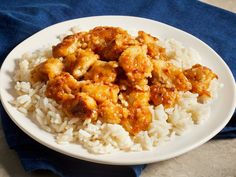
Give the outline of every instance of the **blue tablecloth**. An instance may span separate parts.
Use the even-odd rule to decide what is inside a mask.
[[[127,15],[144,17],[160,21],[176,27],[194,35],[204,41],[216,51],[227,63],[236,77],[236,14],[196,1],[190,0],[132,0],[73,0],[60,0],[34,1],[36,0],[6,1],[2,0],[0,4],[0,59],[1,63],[9,52],[20,42],[34,33],[48,26],[62,21],[81,17],[99,15]],[[111,177],[128,177],[139,176],[145,165],[131,166],[112,166],[95,164],[79,160],[62,155],[47,148],[39,144],[30,138],[17,128],[4,111],[1,106],[1,118],[6,138],[10,148],[14,149],[18,154],[23,166],[26,171],[40,170],[41,169],[50,170],[56,174],[67,177]],[[215,138],[236,138],[236,120],[235,115],[230,122]]]

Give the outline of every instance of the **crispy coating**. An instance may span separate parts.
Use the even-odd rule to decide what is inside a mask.
[[[92,84],[87,84],[83,86],[82,87],[82,92],[88,93],[88,95],[95,99],[98,103],[101,103],[107,100],[111,100],[109,101],[116,103],[118,99],[119,87],[116,85],[111,84],[107,85],[106,85],[102,83],[90,83]]]
[[[61,74],[57,76],[53,79],[48,82],[45,94],[48,97],[53,99],[58,103],[62,103],[70,99],[72,99],[76,96],[74,95],[79,92],[81,86],[80,84],[73,76],[66,72],[62,72]]]
[[[95,82],[112,83],[116,80],[117,72],[118,63],[116,61],[112,61],[108,62],[98,60],[94,63],[89,71],[84,75],[84,79],[87,80],[91,80]]]
[[[158,83],[156,83],[150,87],[150,98],[152,102],[155,106],[157,106],[161,104],[166,108],[168,108],[173,107],[176,103],[178,99],[178,92],[176,88],[172,87],[169,88],[162,84]]]
[[[61,73],[64,67],[62,62],[58,59],[54,58],[49,58],[44,62],[35,67],[31,72],[31,81],[34,82],[42,81],[46,81],[53,78],[57,75]]]
[[[122,52],[131,45],[138,43],[135,39],[134,39],[124,30],[120,28],[114,27],[97,27],[89,31],[91,35],[90,41],[88,45],[92,48],[93,51],[101,56],[101,59],[108,60],[108,61],[113,60],[117,60]]]
[[[160,60],[152,60],[153,63],[152,80],[153,83],[160,83],[165,85],[170,88],[173,87],[177,89],[179,91],[188,91],[192,89],[192,86],[190,82],[187,78],[183,73],[182,70],[174,66],[173,64],[165,62],[166,61]]]
[[[88,49],[84,50],[82,49],[78,49],[75,53],[68,55],[67,55],[63,61],[63,62],[65,66],[65,70],[70,73],[77,79],[81,77],[86,73],[90,66],[94,64],[99,58],[99,56],[95,54],[94,53],[94,52]]]
[[[133,46],[128,48],[123,52],[119,58],[119,65],[122,67],[126,74],[128,78],[131,82],[139,82],[139,81],[151,76],[151,72],[153,68],[152,62],[151,61],[146,54],[147,52],[147,48],[144,44],[144,46]]]
[[[147,130],[152,119],[152,117],[151,113],[149,109],[149,104],[150,94],[148,91],[144,92],[145,91],[131,90],[133,91],[128,91],[122,95],[124,95],[124,97],[128,103],[128,106],[129,114],[127,118],[123,118],[121,122],[124,128],[132,134],[135,134],[143,130]]]
[[[141,105],[149,105],[150,93],[149,91],[141,91],[132,89],[131,91],[129,90],[124,93],[124,96],[126,100],[129,104],[130,106],[135,107],[139,107]]]
[[[149,106],[142,105],[139,107],[129,107],[129,115],[127,118],[123,118],[121,121],[121,125],[131,134],[134,135],[141,131],[146,131],[148,128],[152,120],[152,115],[149,109]]]
[[[127,108],[122,107],[120,104],[111,102],[112,101],[107,100],[105,101],[99,105],[99,117],[105,122],[109,123],[118,124],[120,123],[122,119],[127,118],[129,112]]]
[[[192,68],[185,70],[184,73],[185,75],[191,83],[192,85],[192,87],[191,92],[196,93],[198,93],[200,97],[204,98],[205,96],[207,98],[211,97],[210,93],[208,90],[210,83],[214,78],[218,79],[218,76],[210,69],[206,67],[199,64],[195,64],[197,65],[192,66]]]
[[[144,31],[140,31],[139,30],[137,39],[140,43],[148,45],[147,46],[148,52],[147,50],[148,55],[152,58],[155,58],[164,60],[168,60],[166,53],[165,48],[158,46],[157,43],[158,39],[155,37],[151,36],[151,35],[144,32]]]
[[[76,51],[77,47],[77,39],[76,35],[71,35],[66,37],[65,37],[62,42],[55,46],[53,48],[52,52],[54,57],[63,57],[67,55]]]
[[[52,48],[52,53],[54,57],[64,57],[75,52],[78,48],[83,48],[83,49],[87,47],[87,44],[90,39],[90,34],[87,32],[81,32],[76,34],[70,35],[65,37],[62,42]]]
[[[89,118],[93,120],[97,120],[98,113],[97,112],[97,104],[95,100],[87,94],[82,92],[75,94],[74,98],[70,99],[67,99],[67,100],[63,102],[62,106],[66,114],[73,117],[78,117],[84,119],[85,119]]]
[[[120,79],[119,82],[119,86],[120,90],[124,90],[133,89],[141,91],[148,91],[149,89],[148,81],[147,79],[143,79],[139,81],[135,82],[130,82],[129,80],[125,79]]]
[[[57,45],[53,47],[53,56],[56,57],[64,57],[73,53],[79,48],[86,49],[84,48],[89,48],[93,50],[96,54],[99,54],[102,59],[110,61],[111,60],[117,60],[122,52],[131,45],[138,44],[139,42],[133,38],[124,30],[120,28],[112,27],[104,27],[100,26],[93,29],[88,32],[82,32],[72,35],[70,35],[64,38],[62,42]]]

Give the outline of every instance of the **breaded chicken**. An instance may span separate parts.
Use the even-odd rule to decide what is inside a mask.
[[[53,47],[52,52],[53,56],[56,57],[64,57],[75,52],[78,48],[82,48],[83,49],[87,47],[87,44],[90,39],[90,34],[87,32],[81,32],[76,34],[70,35],[65,37],[62,42],[57,45]]]
[[[121,55],[119,58],[119,65],[122,67],[126,74],[128,78],[131,82],[137,82],[142,80],[148,77],[151,77],[151,72],[153,68],[152,62],[146,54],[147,52],[147,47],[145,46],[134,46],[127,48]]]
[[[68,55],[67,55],[63,61],[63,62],[65,66],[65,70],[70,73],[77,79],[79,78],[85,74],[91,65],[92,66],[99,58],[99,56],[95,54],[94,53],[94,52],[88,49],[84,50],[82,49],[78,49],[75,53]]]
[[[108,123],[119,124],[120,122],[123,118],[127,118],[129,112],[127,108],[123,108],[120,104],[111,102],[112,101],[107,100],[105,101],[99,105],[99,110],[98,108],[99,114],[99,118],[103,121]]]
[[[74,95],[79,92],[81,86],[80,84],[73,76],[66,72],[63,72],[59,75],[58,75],[54,78],[48,82],[45,94],[48,97],[53,99],[58,103],[62,103],[68,100],[68,99],[72,99],[76,96]]]
[[[125,91],[123,90],[133,89],[141,91],[148,91],[149,89],[148,80],[149,79],[145,78],[144,79],[133,82],[130,81],[127,76],[124,70],[120,67],[118,67],[118,72],[116,82],[119,86],[120,90],[121,90]]]
[[[173,64],[165,62],[166,61],[160,60],[152,60],[153,65],[152,78],[152,83],[160,83],[165,85],[170,88],[173,87],[177,89],[179,91],[188,91],[192,89],[192,86],[190,82],[183,73],[182,70],[174,66]]]
[[[191,83],[192,85],[192,87],[191,92],[196,93],[198,93],[200,97],[204,100],[206,98],[212,97],[211,96],[208,90],[209,86],[211,82],[214,78],[218,79],[218,76],[210,69],[206,67],[199,64],[195,64],[197,65],[192,66],[192,68],[185,70],[184,73],[185,75]]]
[[[138,42],[134,39],[124,30],[120,28],[114,27],[97,27],[89,31],[90,35],[91,33],[91,38],[89,43],[89,47],[91,47],[94,52],[100,55],[101,59],[108,60],[108,61],[113,60],[117,60],[122,52],[131,45],[138,43]]]
[[[64,67],[62,62],[58,59],[54,58],[49,58],[44,62],[35,67],[31,72],[31,81],[34,82],[42,81],[46,81],[53,78],[57,75],[61,73]]]
[[[113,85],[113,84],[106,85],[102,83],[93,83],[89,84],[82,86],[82,92],[88,93],[88,95],[95,99],[98,103],[105,102],[103,101],[110,100],[112,102],[116,103],[118,99],[119,87],[117,85]]]
[[[97,104],[95,100],[87,94],[82,92],[74,94],[76,95],[73,97],[75,98],[69,99],[63,102],[62,106],[64,110],[68,116],[76,117],[84,119],[88,119],[89,118],[93,120],[97,120]]]
[[[140,107],[130,107],[129,110],[129,115],[127,118],[123,118],[121,121],[121,125],[131,134],[134,135],[141,131],[146,131],[148,128],[152,120],[152,115],[149,109],[149,106],[145,105],[141,105]]]
[[[139,132],[139,131],[146,130],[149,126],[150,122],[151,124],[152,117],[151,113],[149,109],[149,105],[150,93],[136,90],[131,90],[133,91],[127,91],[127,93],[123,93],[124,97],[128,103],[128,106],[129,114],[127,118],[123,118],[121,122],[121,123],[127,131],[128,131],[132,134],[135,134]]]
[[[178,99],[178,92],[176,88],[174,87],[167,88],[164,84],[156,83],[150,87],[150,98],[152,102],[155,106],[157,106],[161,104],[166,108],[168,108],[173,107],[176,103]]]
[[[129,105],[133,107],[137,107],[141,105],[149,105],[150,93],[149,91],[140,91],[133,89],[131,91],[129,90],[124,93],[123,92],[124,97],[129,104]]]
[[[144,91],[148,91],[149,89],[148,81],[147,79],[143,79],[139,81],[133,82],[128,81],[130,80],[124,79],[119,79],[118,83],[119,81],[119,84],[120,90],[135,89],[135,90]]]
[[[138,33],[138,37],[136,38],[140,43],[148,45],[147,46],[148,51],[147,52],[150,57],[153,58],[165,60],[168,60],[166,53],[165,48],[158,46],[157,43],[158,39],[155,37],[151,36],[151,35],[146,33],[143,31],[139,31]]]
[[[91,80],[95,82],[109,83],[113,83],[115,80],[117,75],[117,71],[118,63],[116,61],[104,62],[106,61],[97,60],[92,66],[90,70],[84,75],[84,79],[87,80]]]

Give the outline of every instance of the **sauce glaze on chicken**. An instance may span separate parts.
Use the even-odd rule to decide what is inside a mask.
[[[101,120],[101,121],[114,124],[121,124],[129,133],[134,135],[143,130],[147,130],[152,120],[152,116],[149,109],[150,105],[157,106],[161,104],[166,108],[174,107],[178,100],[178,91],[189,91],[194,93],[198,93],[200,98],[212,97],[207,90],[212,79],[217,78],[217,75],[208,68],[198,64],[187,70],[183,70],[171,64],[164,48],[157,44],[158,39],[140,30],[137,37],[133,37],[126,31],[117,27],[105,27],[99,26],[87,32],[80,32],[76,34],[65,37],[62,42],[52,48],[53,57],[35,67],[31,72],[31,78],[32,82],[47,82],[46,96],[53,99],[59,104],[61,104],[64,111],[69,117],[77,117],[83,119]]]

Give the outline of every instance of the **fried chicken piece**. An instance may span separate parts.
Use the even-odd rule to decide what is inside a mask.
[[[129,112],[127,108],[123,108],[120,104],[114,103],[108,100],[106,101],[105,101],[99,105],[99,110],[98,108],[99,113],[99,117],[100,117],[102,121],[109,123],[115,124],[119,124],[120,122],[123,118],[127,118]]]
[[[144,91],[148,91],[149,89],[148,81],[149,80],[145,79],[135,82],[130,82],[129,80],[125,79],[121,79],[118,81],[120,90],[137,89],[135,90]]]
[[[151,61],[146,54],[147,52],[147,47],[145,46],[133,46],[128,48],[127,48],[121,55],[119,58],[119,65],[122,67],[126,74],[128,78],[131,82],[139,82],[144,79],[148,77],[151,77],[151,72],[153,68],[152,62]]]
[[[67,72],[63,72],[59,75],[58,75],[52,79],[48,82],[45,94],[48,97],[53,99],[58,103],[62,103],[70,99],[71,99],[75,98],[75,94],[78,92],[79,92],[81,85],[75,78],[68,73]]]
[[[131,91],[129,90],[127,91],[123,94],[125,98],[129,105],[130,106],[135,107],[139,107],[141,105],[149,105],[150,93],[149,91],[140,91],[132,89]]]
[[[120,90],[124,90],[123,91],[130,89],[133,89],[141,91],[147,91],[149,90],[148,79],[144,78],[144,79],[133,82],[130,81],[126,75],[124,70],[120,67],[118,67],[118,72],[116,82],[119,86]]]
[[[166,108],[168,108],[173,107],[176,103],[178,99],[178,92],[176,88],[175,87],[171,87],[169,88],[162,84],[158,83],[156,83],[150,87],[150,98],[152,102],[155,106],[157,106],[161,104]]]
[[[53,78],[57,75],[61,73],[63,69],[63,64],[59,59],[53,58],[49,58],[44,62],[36,66],[31,72],[31,81],[34,82],[42,81],[46,81]]]
[[[94,52],[88,49],[84,50],[82,49],[78,49],[75,53],[68,55],[67,55],[63,61],[63,62],[65,66],[65,70],[70,73],[77,79],[79,78],[85,74],[91,65],[92,66],[99,58],[99,56],[95,54],[94,53]]]
[[[62,106],[66,114],[71,117],[76,117],[84,119],[88,119],[89,118],[93,120],[97,120],[98,113],[97,112],[97,104],[95,100],[87,94],[82,92],[74,94],[76,95],[73,97],[75,98],[69,99],[63,102]]]
[[[136,90],[128,91],[122,95],[124,95],[124,97],[128,103],[128,106],[129,114],[127,118],[123,118],[121,122],[124,128],[132,134],[134,135],[140,131],[145,130],[148,128],[150,123],[151,123],[152,117],[151,113],[149,109],[149,102],[150,94],[147,90],[146,92]]]
[[[87,32],[82,32],[75,34],[66,36],[61,43],[58,44],[52,48],[52,53],[54,57],[64,57],[75,52],[78,48],[82,48],[83,49],[87,47],[87,44],[90,39],[90,34]]]
[[[151,36],[151,35],[146,33],[143,31],[139,31],[138,33],[138,37],[136,38],[140,43],[148,45],[147,46],[148,52],[147,50],[148,55],[152,58],[155,58],[164,60],[168,60],[166,53],[166,52],[165,48],[158,46],[157,43],[158,39],[155,37]]]
[[[188,91],[192,89],[192,86],[190,82],[184,74],[181,69],[178,68],[173,65],[173,64],[165,62],[166,61],[160,60],[152,60],[153,63],[152,80],[153,83],[160,83],[165,85],[169,88],[173,87],[177,89],[179,91]]]
[[[138,43],[138,41],[137,41],[130,36],[126,31],[120,28],[116,27],[104,27],[100,26],[102,27],[97,27],[91,30],[90,31],[91,37],[90,41],[88,45],[92,48],[93,51],[101,56],[101,59],[108,60],[108,61],[113,60],[117,60],[122,52],[131,45]]]
[[[149,106],[143,105],[139,106],[141,107],[130,107],[129,110],[129,115],[127,118],[123,118],[121,121],[121,125],[131,134],[134,135],[141,131],[146,131],[148,128],[152,120],[152,115],[149,109]]]
[[[210,69],[206,67],[199,64],[195,64],[197,65],[192,66],[192,68],[185,70],[184,73],[187,78],[191,82],[192,86],[191,92],[196,93],[198,93],[200,98],[201,99],[203,100],[208,98],[211,97],[210,93],[208,90],[209,86],[211,82],[214,78],[218,79],[218,76]]]
[[[138,31],[138,35],[137,40],[141,42],[142,43],[146,44],[155,43],[158,41],[158,38],[155,37],[150,35],[151,34],[146,33],[143,31]]]
[[[106,85],[102,83],[93,83],[89,84],[82,86],[82,92],[88,93],[88,95],[95,99],[98,103],[105,102],[103,101],[110,100],[112,102],[116,103],[118,99],[119,87],[117,85],[113,85],[113,84]]]
[[[117,75],[117,71],[118,63],[114,61],[107,62],[99,60],[94,63],[89,71],[84,75],[84,79],[87,80],[91,80],[95,82],[109,83],[113,83],[115,80]]]

